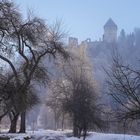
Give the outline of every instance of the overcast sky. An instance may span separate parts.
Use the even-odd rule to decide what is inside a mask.
[[[14,1],[18,4],[24,13],[25,14],[27,10],[27,9],[31,9],[35,12],[34,13],[50,22],[51,23],[57,19],[61,19],[62,20],[64,24],[66,29],[69,31],[69,35],[72,36],[79,38],[80,41],[90,37],[93,41],[97,39],[102,38],[103,31],[103,27],[106,21],[111,17],[118,26],[119,30],[123,28],[127,33],[132,32],[135,27],[140,27],[140,0],[12,0]]]

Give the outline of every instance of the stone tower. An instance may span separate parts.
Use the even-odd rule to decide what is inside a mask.
[[[111,18],[109,18],[109,19],[104,26],[104,30],[103,41],[106,42],[110,43],[118,41],[117,40],[117,26]]]

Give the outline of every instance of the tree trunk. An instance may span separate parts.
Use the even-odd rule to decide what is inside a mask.
[[[84,127],[83,132],[83,140],[85,140],[87,135],[87,129],[88,128]]]
[[[73,132],[74,137],[78,137],[78,128],[75,126],[74,125]]]
[[[83,136],[83,140],[87,139],[86,138],[86,134],[87,136],[86,131]]]
[[[78,128],[78,137],[80,140],[82,129],[82,128]]]
[[[21,113],[21,118],[20,129],[19,133],[25,133],[26,131],[26,111]]]
[[[62,132],[64,129],[64,119],[65,121],[64,112],[62,115]]]
[[[54,123],[55,127],[54,130],[57,130],[57,121],[56,112],[54,110]]]
[[[19,115],[18,113],[17,115],[15,115],[13,119],[11,121],[9,132],[10,133],[16,133],[16,128]]]
[[[76,119],[74,117],[73,124],[73,133],[74,137],[78,137],[78,131]]]

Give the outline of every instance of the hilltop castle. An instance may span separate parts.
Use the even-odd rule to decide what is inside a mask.
[[[104,42],[108,42],[109,43],[118,41],[117,40],[117,26],[111,18],[106,22],[105,26],[104,24],[104,29],[103,40]]]
[[[72,47],[74,46],[78,47],[78,46],[98,46],[99,44],[106,43],[115,43],[117,40],[117,26],[114,21],[110,18],[108,20],[103,27],[104,29],[104,31],[103,35],[102,40],[96,41],[91,41],[91,39],[89,38],[84,41],[82,41],[80,45],[78,45],[78,38],[70,37],[69,36],[69,41],[68,45]]]

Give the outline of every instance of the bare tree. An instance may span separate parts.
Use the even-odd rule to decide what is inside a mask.
[[[124,121],[125,123],[126,124],[135,120],[139,120],[140,118],[140,93],[139,95],[140,89],[140,73],[139,69],[137,69],[128,65],[123,64],[123,63],[119,56],[115,56],[113,59],[113,64],[110,70],[105,70],[108,77],[107,79],[108,89],[109,94],[113,97],[118,104],[118,108],[119,108],[117,117],[119,117],[119,119]]]
[[[83,132],[84,140],[85,138],[88,130],[91,129],[96,128],[100,128],[102,127],[101,122],[103,122],[99,116],[99,112],[100,108],[97,102],[97,95],[95,86],[95,82],[93,78],[92,70],[87,57],[86,58],[86,54],[85,49],[77,48],[70,48],[70,60],[65,62],[64,63],[59,65],[62,70],[62,77],[57,80],[57,84],[55,86],[55,94],[59,100],[61,107],[66,114],[67,112],[72,119],[73,125],[73,132],[74,136],[79,137],[81,137],[81,133]],[[56,101],[56,98],[53,99]]]
[[[14,94],[19,94],[20,98],[25,99],[25,100],[21,100],[24,106],[27,97],[29,95],[30,97],[30,92],[29,94],[28,90],[32,81],[37,79],[48,78],[45,70],[43,67],[42,63],[43,59],[49,56],[55,58],[55,55],[58,53],[64,56],[68,56],[63,47],[63,43],[61,41],[63,35],[61,32],[59,24],[54,24],[56,25],[52,28],[51,28],[45,24],[45,22],[41,19],[36,17],[32,17],[31,15],[25,20],[22,19],[22,15],[19,11],[19,10],[15,5],[14,3],[10,2],[7,0],[1,0],[0,3],[0,54],[0,58],[1,60],[9,65],[12,71],[14,76],[12,80],[14,79],[16,88],[16,90]],[[25,132],[25,123],[26,107],[21,110],[16,114],[21,114],[21,123],[20,132]],[[18,66],[12,59],[16,58],[20,61]]]

